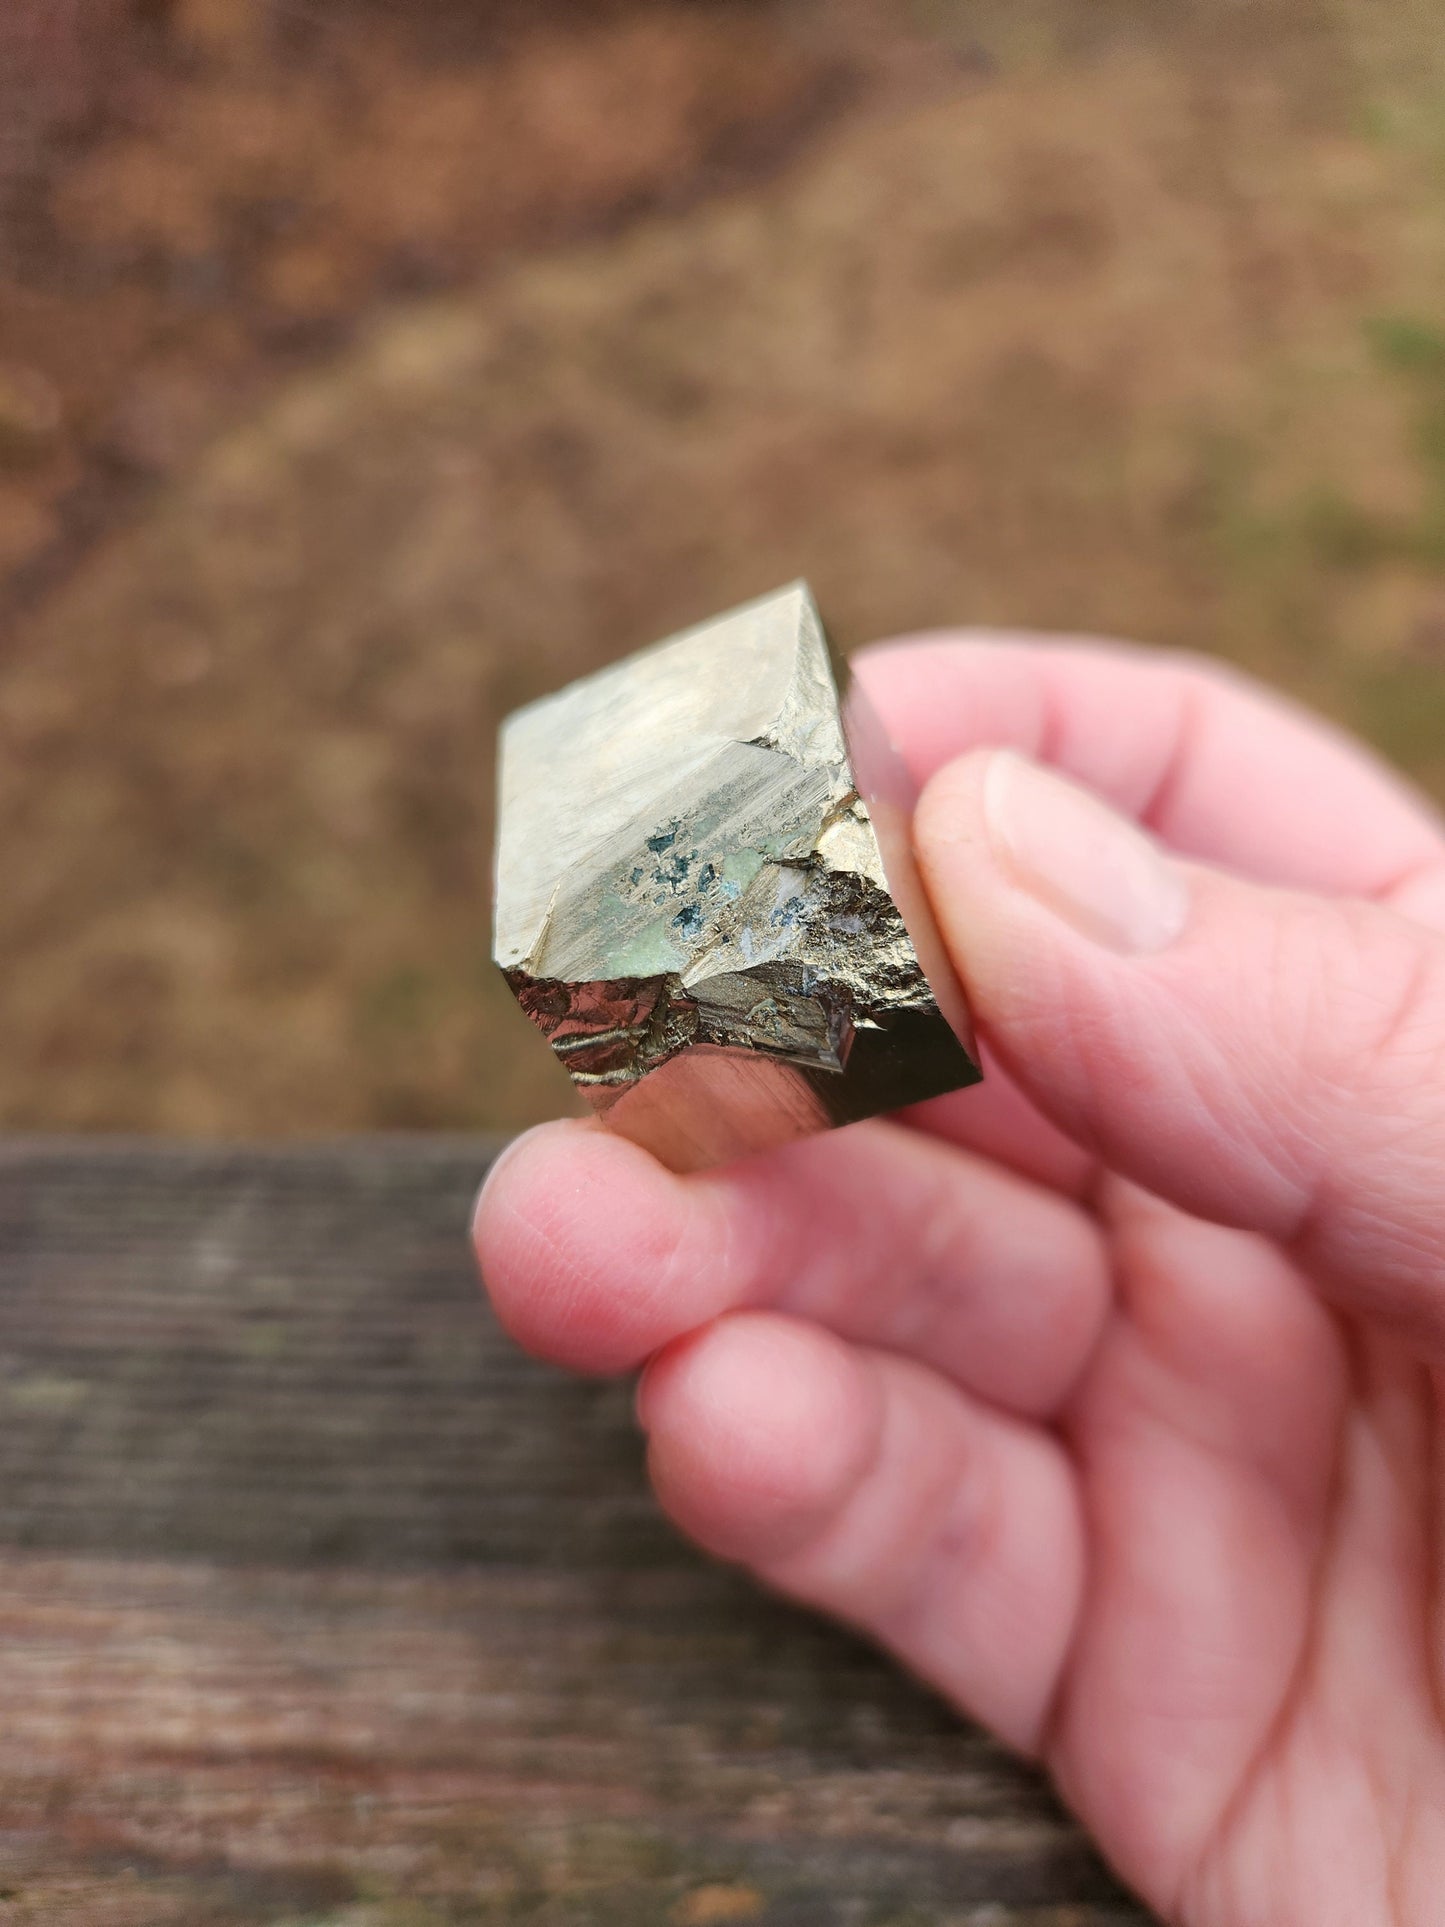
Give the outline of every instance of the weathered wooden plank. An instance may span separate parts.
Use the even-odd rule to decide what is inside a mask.
[[[798,1927],[1122,1927],[1139,1921],[1040,1783],[856,1641],[772,1601],[681,1548],[648,1501],[625,1391],[575,1384],[522,1360],[480,1309],[466,1248],[465,1221],[488,1146],[367,1144],[276,1152],[13,1144],[0,1153],[0,1702],[0,1922],[92,1922],[98,1927],[325,1921],[335,1927],[453,1927],[453,1923],[693,1923],[738,1919]]]
[[[177,1553],[224,1560],[676,1565],[681,1555],[635,1475],[641,1457],[623,1389],[572,1384],[531,1364],[502,1339],[481,1311],[465,1240],[471,1201],[493,1147],[481,1142],[435,1147],[372,1143],[270,1152],[16,1145],[0,1152],[0,1542],[37,1549]]]

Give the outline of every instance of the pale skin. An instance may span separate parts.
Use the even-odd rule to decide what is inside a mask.
[[[1433,811],[1354,744],[1253,686],[1197,662],[1102,645],[963,636],[869,651],[858,668],[924,787],[914,837],[929,893],[975,1010],[991,1076],[985,1087],[723,1170],[681,1179],[591,1123],[559,1122],[520,1139],[485,1188],[477,1245],[496,1310],[524,1346],[584,1373],[643,1371],[637,1403],[659,1499],[686,1533],[771,1586],[864,1629],[962,1710],[1044,1765],[1120,1873],[1163,1918],[1196,1927],[1438,1927],[1445,1915],[1445,833]]]

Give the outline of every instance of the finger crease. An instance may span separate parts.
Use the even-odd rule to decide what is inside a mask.
[[[1136,814],[1138,822],[1156,834],[1164,835],[1164,827],[1172,815],[1178,791],[1185,774],[1197,757],[1203,715],[1199,692],[1194,682],[1185,680],[1179,685],[1168,749],[1154,784]]]

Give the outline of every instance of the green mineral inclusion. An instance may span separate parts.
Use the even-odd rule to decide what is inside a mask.
[[[677,927],[675,906],[671,903],[617,952],[612,962],[612,975],[618,979],[639,979],[682,974],[691,959],[696,946],[686,941],[686,934]],[[772,858],[755,848],[734,849],[712,865],[719,880],[718,896],[725,902],[737,901]],[[612,898],[620,917],[624,907],[620,898]],[[704,913],[715,906],[703,905]]]
[[[768,858],[760,851],[750,848],[742,848],[731,852],[723,858],[720,867],[721,875],[727,883],[735,885],[739,894],[747,889],[760,872]]]
[[[613,974],[618,979],[642,979],[681,973],[688,955],[665,920],[657,920],[639,933],[630,944],[618,952],[612,963]]]

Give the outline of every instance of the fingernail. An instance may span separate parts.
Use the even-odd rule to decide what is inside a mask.
[[[1083,790],[1008,750],[995,754],[984,780],[984,814],[995,857],[1018,885],[1092,941],[1125,954],[1150,954],[1167,948],[1181,933],[1190,910],[1186,875],[1146,833]]]

